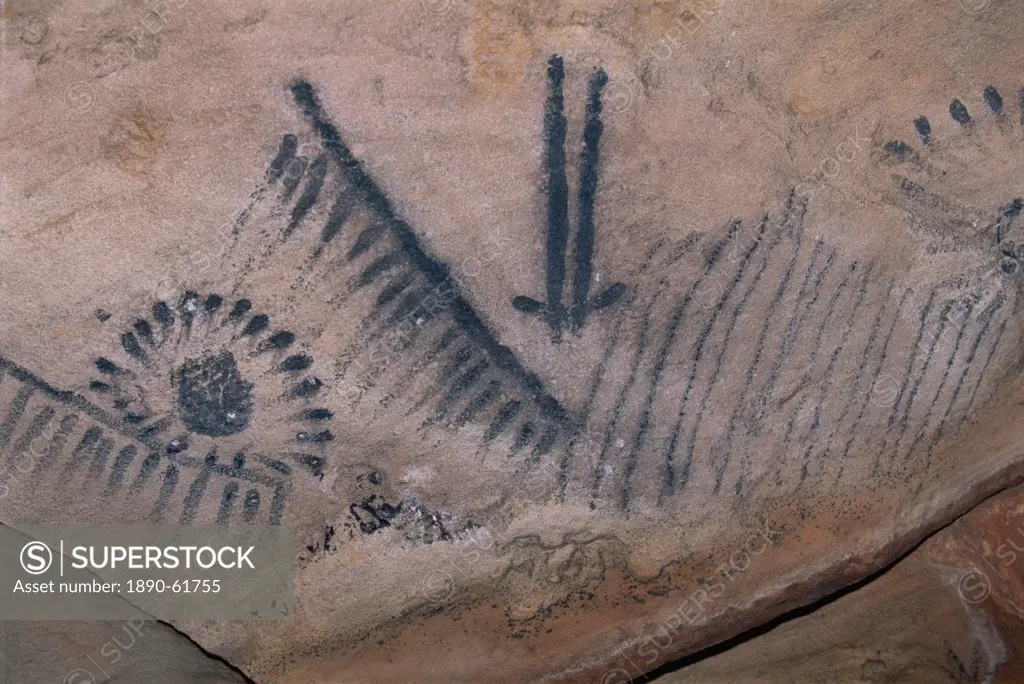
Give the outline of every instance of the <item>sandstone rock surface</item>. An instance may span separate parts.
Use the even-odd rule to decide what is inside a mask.
[[[216,656],[208,675],[264,682],[625,682],[823,598],[877,572],[992,494],[1020,482],[1020,306],[1024,56],[1020,11],[1010,2],[692,2],[681,0],[517,2],[470,0],[218,3],[195,1],[74,3],[29,1],[4,4],[0,124],[0,286],[0,523],[261,523],[294,527],[297,613],[291,622],[181,622],[167,627],[168,649]],[[953,599],[935,607],[952,634],[965,619]],[[958,632],[957,657],[973,657],[968,635]],[[881,595],[909,602],[914,587],[899,587]]]

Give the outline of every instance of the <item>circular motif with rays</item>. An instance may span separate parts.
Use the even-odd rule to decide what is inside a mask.
[[[169,454],[187,453],[201,458],[213,453],[229,458],[251,453],[273,461],[282,457],[293,458],[322,478],[324,458],[316,454],[334,437],[328,426],[334,414],[317,403],[324,383],[316,375],[314,358],[303,350],[291,331],[274,328],[268,315],[256,312],[248,298],[227,302],[220,295],[186,292],[173,304],[158,300],[147,315],[129,318],[120,337],[120,349],[94,360],[97,374],[88,387],[96,402],[115,411],[126,426],[163,446]]]

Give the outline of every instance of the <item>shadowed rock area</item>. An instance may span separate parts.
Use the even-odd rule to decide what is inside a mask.
[[[143,4],[117,1],[95,6],[29,1],[4,5],[0,170],[0,523],[284,525],[294,529],[295,615],[287,621],[176,621],[142,668],[186,657],[253,682],[634,682],[655,671],[670,681],[768,680],[801,661],[800,677],[961,677],[964,682],[1005,675],[1016,641],[939,587],[934,533],[1020,480],[1020,285],[1024,270],[1024,59],[1019,12],[1009,3],[736,3],[677,0],[519,2],[472,0]],[[872,580],[815,611],[699,662],[679,661],[865,581]],[[841,608],[863,593],[887,608],[873,641],[855,640],[871,619],[865,606]],[[40,642],[50,625],[4,627],[26,643]],[[163,670],[194,682],[187,658]],[[776,671],[753,665],[761,652],[778,653]],[[15,682],[51,676],[15,668]],[[926,613],[910,607],[936,594]]]
[[[667,668],[675,671],[652,679],[666,684],[730,682],[1015,682],[1021,678],[1020,643],[1021,620],[1019,551],[1023,548],[1021,508],[1024,493],[1018,487],[993,497],[923,543],[904,559],[874,578],[810,612],[757,630],[757,634],[730,648],[725,643],[714,650],[718,652],[691,664],[681,662]]]

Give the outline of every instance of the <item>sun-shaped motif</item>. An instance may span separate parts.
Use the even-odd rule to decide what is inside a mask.
[[[880,159],[892,173],[895,188],[889,194],[896,204],[907,209],[913,229],[930,237],[930,252],[961,254],[967,246],[984,247],[994,255],[998,271],[1007,277],[1022,273],[1021,260],[1024,256],[1024,223],[1021,219],[1024,201],[1019,195],[1020,170],[1017,152],[1020,143],[1018,122],[1024,121],[1018,107],[1005,101],[996,86],[988,85],[976,92],[951,100],[946,112],[935,110],[931,118],[923,114],[909,123],[902,126],[901,137],[886,141],[880,151]]]
[[[268,315],[254,311],[250,299],[227,302],[220,295],[184,292],[175,305],[157,300],[148,316],[128,317],[118,351],[94,360],[98,375],[88,386],[97,403],[113,408],[127,427],[162,445],[173,458],[205,458],[213,453],[225,459],[255,457],[271,465],[283,459],[296,461],[322,478],[325,461],[325,446],[335,438],[329,427],[334,414],[316,402],[325,384],[314,372],[315,361],[289,330],[274,329]]]

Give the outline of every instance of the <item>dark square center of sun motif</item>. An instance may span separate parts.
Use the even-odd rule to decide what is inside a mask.
[[[180,417],[191,432],[216,437],[227,436],[243,431],[248,425],[252,402],[251,397],[252,385],[240,375],[234,355],[227,350],[215,355],[209,354],[197,359],[186,359],[177,373]]]

